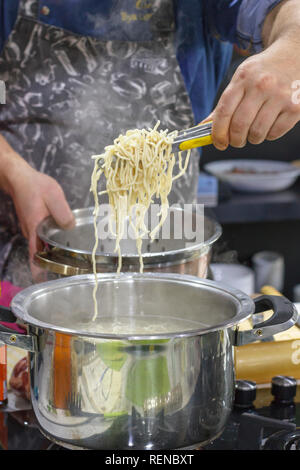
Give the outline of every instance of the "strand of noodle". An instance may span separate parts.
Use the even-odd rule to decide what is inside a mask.
[[[99,239],[98,240],[97,225],[97,221],[99,210],[99,203],[97,195],[97,184],[103,171],[98,169],[98,164],[101,157],[95,158],[95,164],[94,169],[92,175],[92,179],[91,188],[94,196],[95,204],[95,208],[93,213],[94,217],[94,227],[95,241],[92,253],[92,261],[93,271],[95,278],[95,285],[93,289],[94,311],[93,321],[97,316],[98,311],[97,304],[97,300],[96,296],[98,285],[98,280],[96,268],[96,252],[98,247],[98,243]]]
[[[180,177],[186,172],[187,168],[187,167],[189,163],[191,152],[191,150],[188,150],[187,152],[186,161],[185,159],[185,164],[181,172],[179,173],[174,177],[173,177],[172,181],[174,181]],[[181,152],[180,153],[181,155]]]

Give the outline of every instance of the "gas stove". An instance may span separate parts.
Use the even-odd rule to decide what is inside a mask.
[[[300,450],[300,385],[292,377],[276,376],[268,386],[261,387],[254,382],[245,380],[236,381],[236,389],[234,406],[226,427],[223,432],[217,439],[201,448],[203,450]],[[3,408],[0,412],[0,445],[3,450],[68,450],[48,440],[41,432],[32,410],[7,411]]]
[[[300,450],[300,405],[299,394],[300,388],[294,378],[285,376],[277,376],[272,379],[271,387],[259,389],[254,381],[240,380],[236,382],[235,399],[233,410],[229,419],[226,427],[222,435],[204,448],[208,450]]]

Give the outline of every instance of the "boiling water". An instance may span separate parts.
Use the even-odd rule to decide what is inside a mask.
[[[199,330],[210,326],[201,322],[167,316],[161,317],[153,315],[142,315],[137,317],[131,316],[105,317],[99,317],[94,321],[90,321],[84,322],[80,321],[73,325],[79,332],[86,332],[98,334],[108,334],[125,335],[129,334],[136,335],[149,335],[175,333],[181,333],[193,330]]]

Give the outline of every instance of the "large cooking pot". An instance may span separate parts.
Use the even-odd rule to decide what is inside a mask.
[[[172,272],[193,275],[206,278],[210,261],[212,247],[222,234],[221,226],[214,220],[204,215],[195,206],[187,209],[176,207],[170,207],[169,226],[170,235],[168,239],[160,232],[158,238],[152,243],[143,240],[143,254],[144,272]],[[92,273],[92,252],[95,241],[93,208],[74,210],[75,226],[72,230],[62,230],[50,216],[40,223],[37,229],[37,234],[44,246],[44,250],[35,254],[35,261],[37,265],[44,269],[48,280],[63,276],[69,276]],[[118,255],[114,252],[116,239],[108,237],[99,241],[98,249],[96,253],[96,262],[97,272],[116,272],[118,264]],[[140,272],[139,260],[135,240],[129,238],[121,241],[122,259],[122,272]],[[184,229],[180,226],[181,238],[175,238],[174,234],[178,224],[183,224],[184,217],[192,215],[192,223],[196,228],[196,220],[204,235],[193,241],[184,236]]]
[[[299,317],[293,304],[283,297],[263,296],[253,300],[243,293],[214,282],[195,277],[161,273],[134,274],[124,273],[119,276],[112,274],[99,275],[99,288],[97,294],[99,312],[96,321],[92,322],[94,311],[92,292],[95,280],[93,275],[82,275],[50,281],[27,288],[16,295],[9,310],[1,309],[1,321],[12,321],[15,315],[20,323],[26,325],[26,335],[19,334],[1,327],[0,341],[29,350],[30,381],[32,406],[42,431],[47,437],[67,447],[95,449],[179,449],[194,448],[217,437],[223,430],[232,407],[235,381],[234,366],[234,346],[269,337],[292,326]],[[273,317],[247,331],[239,331],[239,324],[253,314],[270,309],[274,310]],[[145,333],[144,324],[155,325]],[[111,328],[116,325],[117,333]]]

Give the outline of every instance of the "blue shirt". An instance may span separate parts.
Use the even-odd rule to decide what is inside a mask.
[[[177,57],[192,105],[196,122],[200,121],[210,113],[216,93],[230,62],[232,53],[232,44],[236,44],[240,47],[251,52],[259,52],[262,48],[261,34],[262,26],[268,12],[282,0],[174,0],[176,31],[176,45]],[[139,17],[140,10],[139,5],[148,3],[139,0],[46,0],[39,2],[39,21],[63,28],[77,34],[96,37],[107,40],[151,40],[151,30],[147,26],[146,16]],[[17,15],[19,0],[0,0],[0,53],[14,25]]]

